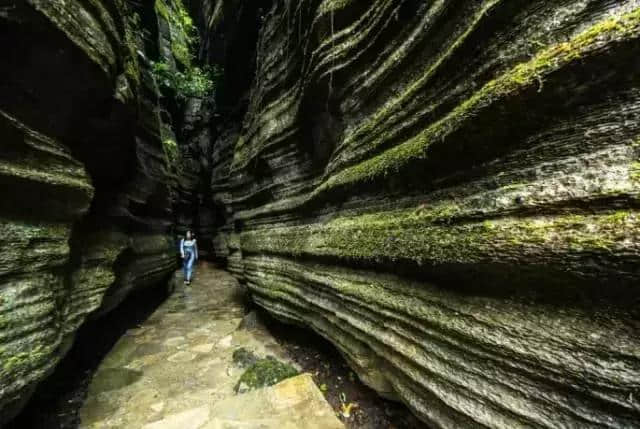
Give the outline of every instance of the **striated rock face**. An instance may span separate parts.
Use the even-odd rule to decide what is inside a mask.
[[[638,308],[640,250],[640,1],[533,1],[276,0],[260,31],[255,75],[245,107],[226,112],[213,143],[212,200],[220,221],[212,245],[217,256],[228,261],[229,270],[248,286],[256,303],[285,320],[306,325],[334,342],[366,383],[385,396],[404,401],[418,416],[435,427],[640,427],[640,315]],[[241,2],[207,2],[210,23],[218,23],[222,5]]]
[[[71,296],[64,270],[70,254],[69,242],[73,223],[88,209],[93,193],[89,178],[82,164],[73,158],[66,147],[28,127],[0,110],[0,133],[3,137],[3,151],[0,170],[3,190],[0,226],[0,369],[2,384],[0,388],[0,404],[5,408],[8,402],[19,402],[56,362],[52,359],[62,345],[65,327],[79,316],[78,309],[64,304]],[[42,165],[49,166],[45,171]]]
[[[51,371],[72,344],[74,334],[87,317],[101,315],[120,303],[132,289],[161,284],[176,267],[176,249],[173,238],[175,181],[160,137],[164,129],[172,129],[160,117],[162,106],[148,59],[158,57],[160,21],[152,3],[134,8],[125,0],[99,1],[26,0],[0,2],[0,46],[3,52],[0,70],[0,178],[3,192],[0,204],[0,427],[18,411],[39,382]]]

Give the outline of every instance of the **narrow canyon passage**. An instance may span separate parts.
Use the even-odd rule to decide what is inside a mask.
[[[338,425],[367,428],[506,429],[640,429],[640,0],[0,0],[0,427],[22,424],[40,404],[69,402],[74,406],[60,408],[62,427],[187,428]],[[183,287],[179,274],[183,240],[188,238],[203,262],[192,287]],[[76,358],[86,363],[77,381],[65,380]],[[266,328],[245,314],[245,301],[262,320]],[[167,283],[176,288],[164,303]],[[299,413],[283,412],[285,402]]]
[[[370,429],[385,428],[427,428],[399,403],[382,399],[359,381],[335,347],[309,330],[279,322],[250,304],[244,288],[227,272],[208,262],[202,262],[196,268],[197,276],[190,286],[183,285],[182,271],[176,272],[167,285],[136,293],[113,312],[83,327],[72,349],[51,376],[42,382],[37,392],[20,415],[8,425],[6,429],[147,428],[298,428],[302,427]],[[263,357],[272,357],[296,370],[280,383],[282,375],[270,373],[266,385],[277,385],[257,393],[243,385],[243,389],[236,391],[251,363]]]
[[[244,370],[233,363],[233,352],[241,348],[262,357],[272,356],[285,361],[286,355],[271,335],[260,325],[240,327],[245,311],[244,297],[237,281],[225,272],[203,263],[194,282],[186,287],[179,277],[175,292],[138,328],[129,330],[103,360],[90,385],[88,397],[81,411],[81,428],[101,428],[112,427],[156,429],[209,429],[266,427],[299,428],[343,428],[309,376],[301,375],[255,394],[236,395],[235,388]]]

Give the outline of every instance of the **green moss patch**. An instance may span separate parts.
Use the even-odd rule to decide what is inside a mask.
[[[0,373],[5,377],[16,377],[30,371],[43,364],[46,359],[50,356],[51,350],[40,345],[28,351],[22,351],[12,354],[4,349],[0,349]]]
[[[198,41],[198,32],[189,13],[181,0],[171,0],[169,3],[165,0],[156,0],[155,5],[156,14],[161,17],[169,24],[171,32],[171,47],[174,58],[188,68],[192,65],[194,46]]]
[[[630,172],[630,176],[631,180],[636,182],[640,182],[640,162],[635,162],[631,165]]]
[[[282,362],[271,356],[266,358],[259,360],[245,371],[240,378],[234,389],[236,393],[245,393],[252,390],[260,388],[274,385],[285,379],[293,377],[299,374],[299,371],[289,364]],[[237,354],[234,351],[234,360]]]
[[[339,218],[325,224],[279,228],[243,233],[241,237],[243,251],[276,254],[329,256],[354,260],[395,261],[411,261],[420,265],[424,263],[476,263],[481,261],[498,260],[505,256],[530,261],[537,258],[542,261],[560,250],[590,253],[631,250],[629,244],[637,234],[640,218],[636,212],[618,211],[596,215],[563,214],[558,216],[510,217],[452,225],[435,223],[432,216],[409,210]]]

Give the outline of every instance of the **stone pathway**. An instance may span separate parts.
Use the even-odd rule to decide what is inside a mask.
[[[87,399],[81,411],[82,428],[207,429],[247,428],[343,428],[310,376],[304,374],[281,382],[274,386],[239,395],[234,394],[234,387],[244,370],[235,366],[232,360],[233,351],[241,346],[262,356],[271,355],[288,362],[284,352],[266,330],[259,325],[246,329],[240,326],[244,315],[241,289],[229,274],[205,263],[199,263],[195,280],[190,287],[183,286],[180,274],[176,274],[176,291],[141,327],[130,330],[118,342],[102,362],[91,383]]]

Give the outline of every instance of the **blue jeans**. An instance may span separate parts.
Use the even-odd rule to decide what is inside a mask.
[[[192,276],[193,272],[193,267],[195,259],[195,254],[192,252],[187,252],[185,253],[185,257],[183,260],[183,265],[184,279],[187,281],[191,281]]]

